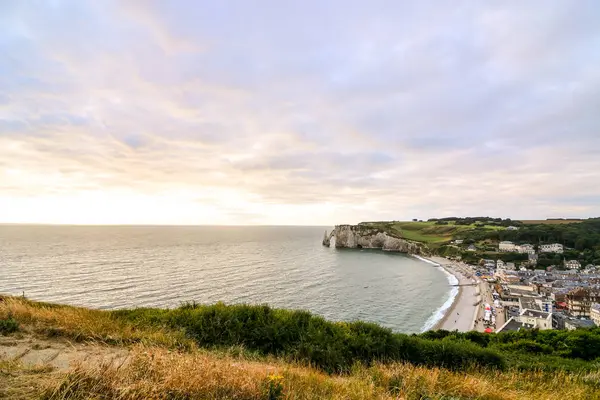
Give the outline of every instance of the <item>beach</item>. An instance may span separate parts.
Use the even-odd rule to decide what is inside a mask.
[[[468,278],[466,274],[469,274],[468,269],[457,262],[440,257],[429,257],[428,259],[443,268],[449,273],[455,276],[459,283],[458,294],[455,296],[451,306],[445,311],[444,316],[433,326],[433,330],[442,329],[450,331],[456,330],[463,332],[473,330],[475,315],[477,311],[476,300],[476,286],[472,285],[475,278]]]

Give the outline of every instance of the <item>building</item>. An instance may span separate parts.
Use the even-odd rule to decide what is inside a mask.
[[[543,311],[527,309],[523,309],[518,317],[518,321],[524,324],[530,325],[538,329],[542,330],[553,329],[553,323],[551,313]]]
[[[524,323],[518,320],[514,317],[510,317],[503,326],[499,328],[496,332],[506,332],[511,331],[530,330],[534,328],[534,326],[526,323]]]
[[[514,243],[510,241],[503,241],[499,243],[499,251],[504,252],[514,252],[516,251],[516,247]]]
[[[580,287],[572,290],[567,293],[565,297],[567,308],[574,317],[584,317],[589,318],[591,315],[591,304],[600,302],[600,292],[590,290],[590,289]]]
[[[518,227],[514,226],[509,226],[505,229],[512,231],[515,231],[519,229]]]
[[[564,266],[565,264],[565,268],[570,269],[579,269],[581,268],[581,264],[576,260],[568,260],[570,261],[565,261]]]
[[[537,264],[538,258],[538,254],[534,252],[535,253],[529,253],[528,256],[528,260],[530,264],[535,265]]]
[[[570,330],[574,330],[580,328],[591,328],[596,326],[594,322],[592,320],[588,320],[576,319],[572,318],[574,319],[569,319],[565,320],[565,329]]]
[[[539,246],[539,250],[540,252],[551,253],[557,253],[562,254],[564,251],[563,246],[564,245],[556,243],[552,243],[554,244],[543,244]]]
[[[553,329],[560,330],[564,330],[565,328],[565,322],[568,318],[564,312],[556,312],[552,313],[552,323]]]
[[[535,250],[533,245],[529,244],[523,244],[516,246],[516,248],[517,252],[521,253],[530,254],[535,254]]]
[[[590,313],[590,317],[593,322],[598,326],[600,326],[600,303],[595,303],[591,305]]]
[[[552,313],[553,311],[553,304],[552,300],[548,298],[544,298],[541,302],[541,305],[542,311],[549,312],[547,313]]]
[[[506,269],[509,270],[515,270],[516,268],[516,266],[514,262],[507,262],[505,266]]]
[[[501,269],[505,268],[505,264],[503,260],[497,260],[496,263],[496,267],[497,269]]]
[[[469,245],[467,249],[467,251],[471,251],[473,252],[477,251],[476,247],[473,245]]]

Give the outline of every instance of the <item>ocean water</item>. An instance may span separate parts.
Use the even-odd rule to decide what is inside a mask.
[[[356,250],[327,248],[320,245],[325,227],[294,227],[118,226],[62,226],[0,225],[0,293],[26,296],[32,299],[105,309],[132,307],[176,307],[185,301],[266,304],[276,307],[308,310],[332,320],[362,320],[376,322],[400,332],[418,332],[431,327],[449,306],[457,290],[448,286],[453,278],[431,264],[409,256],[372,250]]]

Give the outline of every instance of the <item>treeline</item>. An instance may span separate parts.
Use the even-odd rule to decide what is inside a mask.
[[[586,264],[600,264],[600,218],[594,218],[575,223],[561,224],[531,224],[519,225],[519,230],[495,230],[475,229],[458,233],[457,238],[464,239],[466,243],[489,241],[497,242],[506,240],[518,243],[529,243],[535,246],[547,243],[559,243],[566,247],[564,258],[571,259],[577,259]],[[542,263],[552,263],[550,260]]]
[[[111,317],[140,327],[161,326],[183,331],[203,347],[222,347],[239,346],[263,355],[274,355],[286,359],[305,362],[328,372],[348,372],[357,361],[367,365],[377,362],[401,361],[419,365],[459,370],[467,370],[473,367],[499,369],[510,367],[529,369],[587,369],[598,366],[591,362],[600,356],[600,330],[580,331],[529,331],[500,334],[460,333],[443,331],[429,332],[418,335],[410,335],[395,333],[376,324],[363,322],[331,322],[307,312],[271,308],[265,305],[258,306],[242,305],[200,305],[191,303],[173,310],[153,309],[120,310],[111,312]]]
[[[497,226],[520,226],[524,224],[519,221],[515,221],[508,219],[485,217],[446,217],[444,218],[432,218],[428,219],[428,222],[436,222],[436,224],[443,225],[448,224],[451,222],[457,225],[473,225],[473,224],[482,226],[486,225]]]

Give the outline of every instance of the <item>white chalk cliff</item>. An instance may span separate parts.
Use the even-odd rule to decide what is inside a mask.
[[[381,249],[387,251],[394,251],[411,254],[427,254],[428,252],[424,244],[407,240],[402,238],[391,236],[386,232],[376,228],[363,225],[336,225],[329,235],[326,231],[323,240],[323,246],[330,246],[332,238],[335,238],[335,248],[352,248]]]

